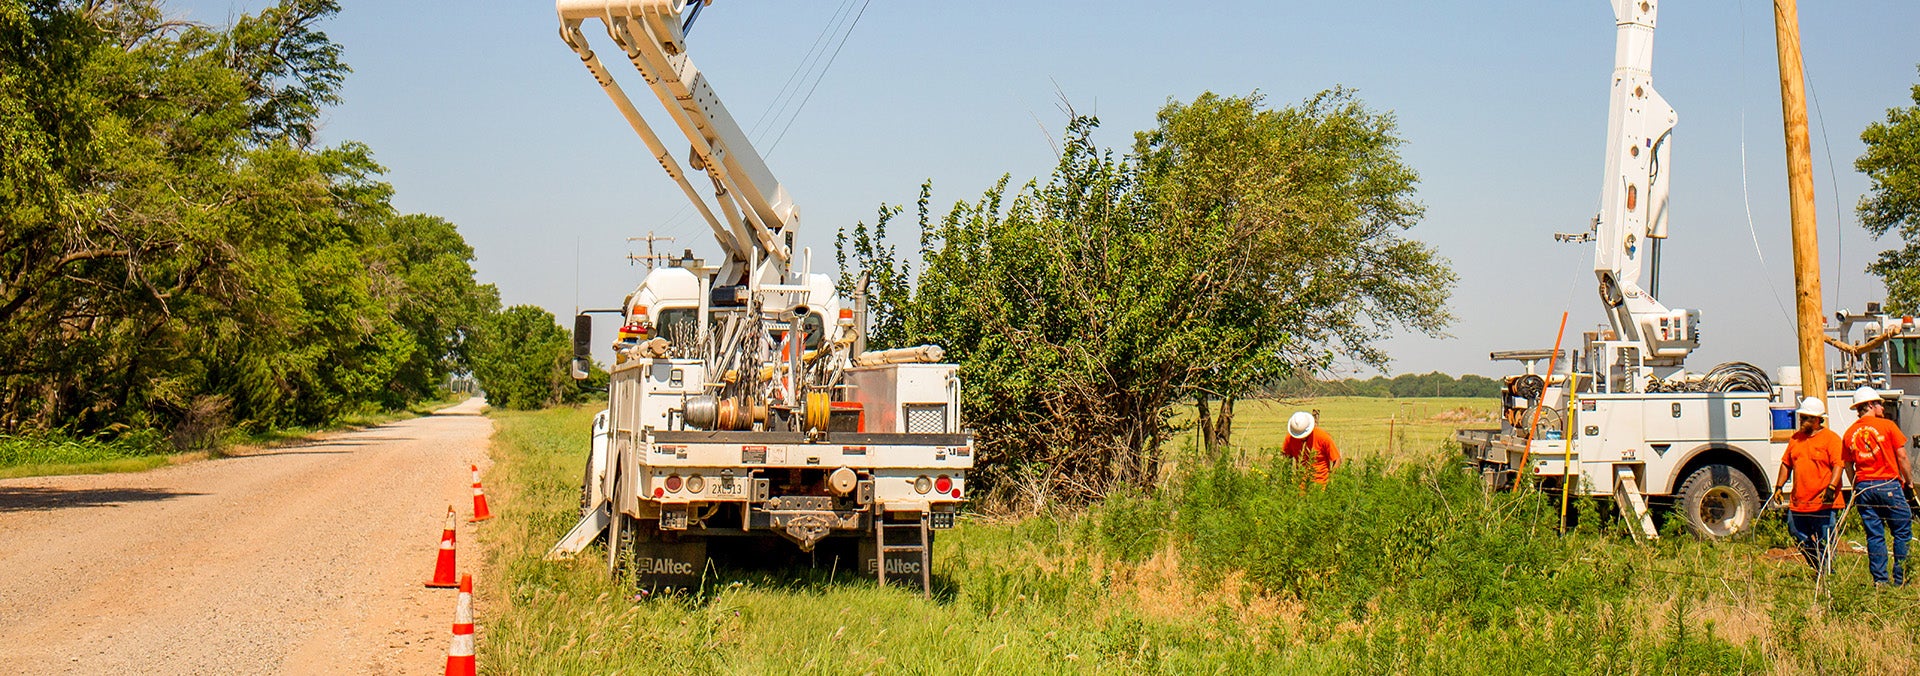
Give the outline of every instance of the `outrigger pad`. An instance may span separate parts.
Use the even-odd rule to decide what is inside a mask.
[[[610,502],[601,502],[596,508],[584,516],[577,525],[573,528],[542,557],[546,560],[568,560],[600,538],[605,532],[610,521]]]

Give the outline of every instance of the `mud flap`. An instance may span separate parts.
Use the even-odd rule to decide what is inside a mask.
[[[633,557],[631,569],[635,583],[643,589],[696,588],[700,583],[707,561],[707,544],[705,538],[684,538],[674,543],[650,538],[638,538],[633,544]]]

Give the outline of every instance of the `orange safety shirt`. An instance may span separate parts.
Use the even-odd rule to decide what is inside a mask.
[[[1340,461],[1341,456],[1331,436],[1321,428],[1315,427],[1306,437],[1298,439],[1288,436],[1283,445],[1283,453],[1290,458],[1312,467],[1312,477],[1316,483],[1324,485],[1329,481],[1332,467]]]
[[[1899,454],[1903,452],[1908,442],[1896,423],[1884,417],[1873,416],[1861,418],[1850,427],[1844,436],[1845,461],[1854,463],[1854,481],[1895,479],[1899,478]]]
[[[1831,483],[1840,466],[1843,456],[1841,438],[1830,430],[1822,428],[1810,435],[1796,431],[1790,439],[1782,461],[1792,469],[1793,489],[1790,510],[1794,512],[1813,512],[1828,508],[1842,508],[1845,504],[1837,493],[1831,502],[1823,505],[1819,497]]]

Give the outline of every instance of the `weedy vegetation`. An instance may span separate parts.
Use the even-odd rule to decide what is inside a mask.
[[[937,541],[934,598],[880,586],[832,561],[785,573],[710,567],[698,593],[657,598],[607,576],[603,549],[594,548],[572,563],[542,562],[539,557],[575,520],[591,407],[498,413],[492,478],[504,518],[482,533],[491,540],[490,578],[480,586],[480,664],[489,673],[1159,673],[1899,673],[1920,665],[1911,637],[1920,631],[1920,592],[1872,589],[1862,556],[1842,555],[1836,576],[1819,592],[1803,564],[1765,554],[1790,545],[1777,523],[1735,543],[1707,543],[1678,535],[1639,547],[1592,503],[1572,501],[1578,524],[1561,534],[1558,495],[1491,494],[1442,447],[1423,440],[1387,450],[1385,429],[1364,433],[1401,409],[1394,399],[1299,401],[1341,430],[1356,460],[1321,490],[1271,452],[1182,463],[1159,491],[1120,492],[1083,511],[1005,516],[972,515]],[[1425,402],[1427,415],[1394,423],[1418,436],[1455,425],[1459,402]],[[1292,407],[1246,406],[1246,422],[1275,425]],[[1857,523],[1844,536],[1860,539]]]

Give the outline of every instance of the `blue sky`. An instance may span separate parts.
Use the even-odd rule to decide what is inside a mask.
[[[1551,233],[1582,231],[1597,208],[1615,26],[1606,0],[1557,0],[1471,4],[1402,1],[1169,3],[1060,1],[1040,3],[883,2],[872,3],[778,146],[760,148],[804,212],[801,245],[812,247],[816,270],[832,267],[832,234],[888,203],[911,203],[922,180],[932,179],[938,205],[974,198],[1004,173],[1019,182],[1050,171],[1064,118],[1059,97],[1102,119],[1101,142],[1125,148],[1161,105],[1209,91],[1240,94],[1258,90],[1279,106],[1338,84],[1355,88],[1371,107],[1396,113],[1428,217],[1409,233],[1448,256],[1459,274],[1450,337],[1393,336],[1394,372],[1505,373],[1485,358],[1489,350],[1550,347],[1560,310],[1570,310],[1569,339],[1604,322],[1595,296],[1590,247],[1553,243]],[[653,230],[712,256],[714,247],[673,186],[559,38],[550,2],[348,1],[326,28],[353,67],[342,104],[328,112],[321,141],[363,140],[388,169],[400,208],[451,218],[477,250],[480,279],[499,285],[504,302],[539,304],[564,317],[576,306],[614,306],[645,270],[627,264],[628,238]],[[1655,84],[1676,110],[1672,219],[1661,292],[1667,305],[1701,309],[1704,345],[1690,363],[1701,369],[1721,361],[1747,360],[1770,370],[1793,361],[1784,163],[1770,2],[1709,0],[1662,6],[1654,66]],[[1851,209],[1869,183],[1852,169],[1861,129],[1907,99],[1920,74],[1920,3],[1902,0],[1803,3],[1801,20],[1807,72],[1818,106],[1811,114],[1827,305],[1857,309],[1882,291],[1862,270],[1887,243],[1870,241]],[[738,119],[753,126],[842,3],[721,0],[706,10],[690,39],[690,52]],[[182,0],[169,6],[184,17],[215,24],[265,3]],[[632,69],[616,70],[645,113],[661,120]],[[614,51],[597,24],[589,24],[602,52]]]

